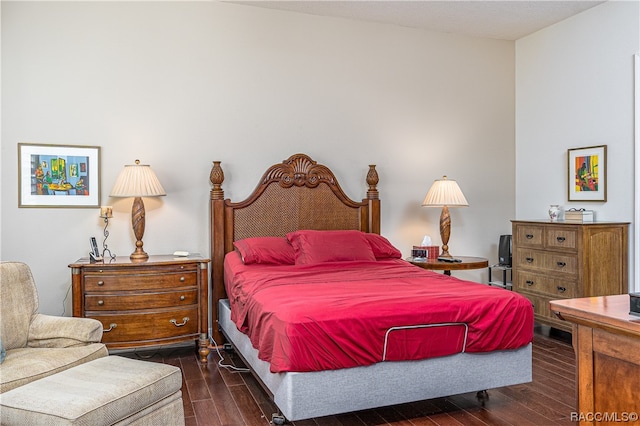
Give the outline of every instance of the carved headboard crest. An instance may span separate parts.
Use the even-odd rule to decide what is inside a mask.
[[[324,182],[330,185],[336,185],[335,175],[325,166],[319,165],[307,155],[301,154],[295,154],[290,157],[281,164],[277,164],[271,167],[265,172],[262,182],[263,185],[276,181],[284,188],[288,188],[294,185],[297,186],[316,187],[319,183]]]

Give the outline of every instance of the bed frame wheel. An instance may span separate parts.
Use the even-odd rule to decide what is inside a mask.
[[[479,401],[484,408],[485,402],[489,400],[489,395],[487,391],[488,390],[482,390],[477,392],[476,396]]]
[[[273,413],[272,416],[271,420],[271,424],[278,425],[283,425],[286,423],[286,419],[285,418],[283,415],[277,413]]]

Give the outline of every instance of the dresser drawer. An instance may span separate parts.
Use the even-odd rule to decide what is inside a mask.
[[[193,271],[184,271],[137,274],[139,273],[117,274],[107,273],[95,275],[86,275],[84,279],[85,289],[86,293],[94,292],[113,291],[142,290],[167,289],[173,289],[179,287],[196,286],[197,282],[197,273],[194,269]]]
[[[546,230],[546,247],[550,249],[558,249],[570,252],[577,252],[577,231],[574,229],[559,228],[551,227]]]
[[[170,310],[150,313],[120,314],[101,314],[91,313],[86,316],[101,321],[105,330],[102,340],[103,343],[118,343],[159,340],[198,334],[198,307],[188,309]]]
[[[576,290],[576,283],[573,281],[562,280],[545,275],[533,273],[526,271],[518,271],[515,277],[515,291],[532,292],[543,294],[555,298],[571,298],[580,296]]]
[[[180,291],[133,293],[105,294],[86,294],[84,302],[86,311],[120,311],[146,309],[168,308],[181,306],[194,305],[198,303],[198,292],[197,288],[193,288]]]
[[[549,304],[550,300],[554,299],[547,297],[526,293],[528,294],[524,294],[531,302],[533,306],[535,321],[541,323],[547,324],[559,329],[571,332],[571,327],[567,325],[564,321],[559,320],[551,310]]]
[[[542,248],[544,243],[543,241],[544,233],[544,229],[542,226],[530,225],[517,225],[515,227],[516,231],[514,237],[516,240],[515,245],[523,247],[538,248]]]
[[[578,271],[578,262],[577,255],[573,254],[565,254],[547,251],[524,249],[516,249],[514,262],[517,268],[522,268],[542,272],[548,272],[563,273],[573,275],[577,275]]]

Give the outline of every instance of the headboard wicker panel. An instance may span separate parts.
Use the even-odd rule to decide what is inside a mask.
[[[299,187],[283,188],[272,183],[255,202],[243,209],[234,209],[234,240],[251,237],[262,236],[285,236],[288,232],[300,229],[360,229],[359,207],[351,207],[344,204],[336,197],[327,185],[322,184],[315,188]],[[264,212],[270,212],[265,217]]]
[[[262,236],[283,236],[289,232],[301,229],[331,230],[340,229],[354,229],[376,233],[380,233],[380,203],[377,190],[378,176],[374,165],[370,165],[366,180],[368,186],[367,197],[360,202],[356,202],[345,195],[333,173],[327,166],[320,165],[305,154],[296,154],[279,164],[273,165],[264,173],[257,186],[248,198],[240,202],[232,202],[224,197],[222,186],[224,174],[219,161],[214,161],[210,177],[212,188],[210,195],[210,208],[211,254],[213,263],[211,268],[213,337],[218,343],[222,342],[217,323],[218,300],[226,298],[223,280],[223,264],[225,254],[233,250],[233,241],[244,238]]]

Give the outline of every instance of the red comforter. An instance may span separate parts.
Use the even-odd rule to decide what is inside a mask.
[[[270,363],[271,372],[327,370],[367,365],[386,360],[414,360],[463,352],[483,352],[518,348],[531,342],[533,337],[533,311],[531,303],[524,297],[514,292],[462,280],[418,268],[400,259],[371,262],[336,262],[310,265],[244,265],[235,251],[225,258],[225,283],[231,306],[231,317],[238,329],[248,335],[260,358]]]

